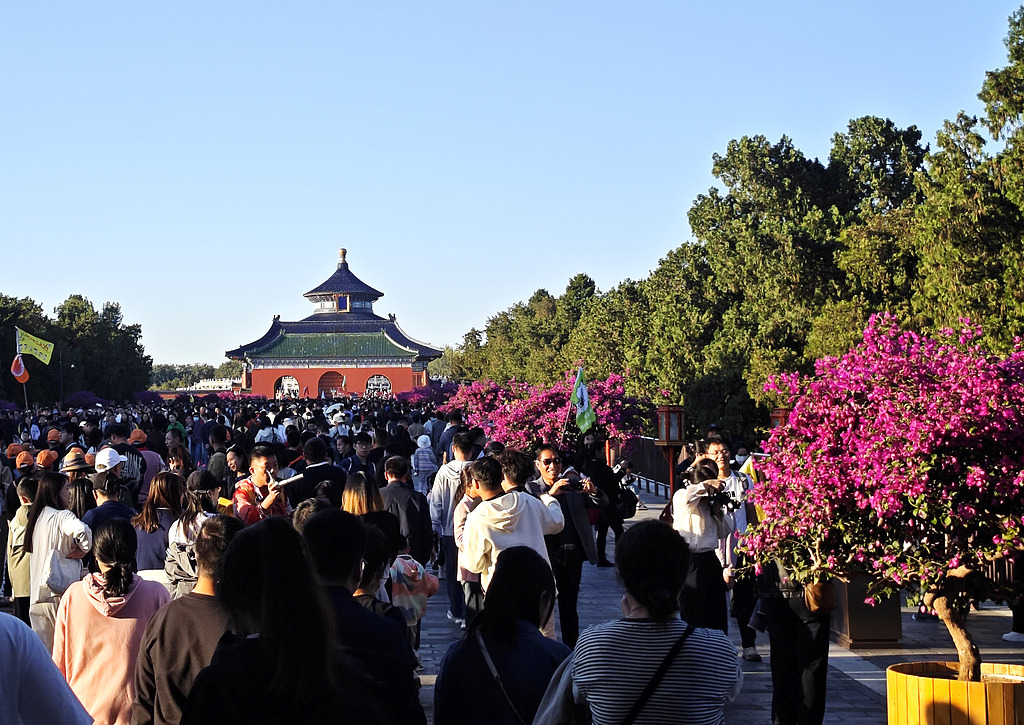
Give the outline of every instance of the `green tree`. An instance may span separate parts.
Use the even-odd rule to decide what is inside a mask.
[[[603,378],[642,366],[649,332],[643,321],[647,316],[647,300],[639,283],[626,279],[617,287],[602,295],[595,295],[587,301],[562,350],[562,369],[571,369],[580,363],[586,368],[587,377]],[[630,377],[626,387],[632,395],[640,389]]]
[[[241,378],[244,372],[245,365],[242,361],[232,360],[228,360],[217,367],[212,376],[219,379],[237,379]]]
[[[802,353],[813,320],[821,306],[836,298],[839,274],[833,262],[843,215],[834,208],[839,196],[831,174],[816,160],[809,160],[785,137],[772,145],[761,135],[730,142],[725,156],[715,155],[713,172],[725,184],[725,195],[714,189],[698,197],[689,214],[691,227],[704,248],[717,295],[725,296],[735,311],[727,319],[735,326],[722,330],[726,338],[744,341],[749,347],[742,373],[750,396],[756,400],[767,400],[762,384],[771,374],[807,367]]]
[[[162,364],[154,365],[150,377],[150,389],[159,390],[170,390],[188,387],[197,383],[202,380],[217,377],[226,377],[217,374],[219,370],[208,364],[198,363],[191,364]],[[226,368],[231,370],[236,368]]]
[[[1004,194],[1019,208],[1024,207],[1024,147],[1024,6],[1009,17],[1009,31],[1004,43],[1008,52],[1008,65],[987,73],[979,97],[985,105],[986,114],[984,125],[996,139],[1003,141],[1005,145],[995,169],[997,183]]]
[[[30,377],[24,388],[7,370],[16,353],[16,327],[49,341],[56,343],[52,322],[45,314],[41,306],[29,297],[17,298],[0,294],[0,348],[9,352],[3,357],[4,371],[0,376],[0,397],[23,406],[26,392],[30,402],[44,402],[48,404],[57,401],[59,394],[59,368],[56,351],[50,365],[46,365],[31,355],[22,355]]]
[[[1024,334],[1024,286],[1020,275],[1024,256],[1021,243],[1024,230],[1020,208],[1002,192],[1003,186],[997,180],[1000,164],[984,153],[985,139],[977,132],[978,120],[960,113],[954,121],[947,121],[937,138],[938,150],[929,156],[927,162],[928,173],[919,177],[926,198],[918,213],[919,224],[917,242],[921,276],[921,294],[914,298],[914,309],[934,328],[959,328],[959,318],[968,317],[985,328],[984,345],[997,352],[1007,352],[1012,348],[1014,337]]]

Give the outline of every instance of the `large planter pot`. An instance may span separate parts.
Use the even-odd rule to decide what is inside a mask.
[[[839,645],[849,648],[898,648],[902,632],[900,599],[898,595],[880,601],[874,606],[865,603],[869,578],[855,578],[849,582],[833,580],[836,593],[836,607],[831,616],[832,637]]]
[[[952,725],[1013,725],[1024,722],[1024,666],[1007,664],[981,664],[983,682],[965,682],[957,680],[958,662],[916,662],[892,665],[887,670],[888,724],[895,725],[948,723]]]

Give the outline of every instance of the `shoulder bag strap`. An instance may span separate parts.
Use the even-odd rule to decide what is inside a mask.
[[[519,722],[523,725],[527,725],[505,688],[501,678],[491,657],[486,647],[481,635],[478,630],[474,635],[483,657],[492,676]]]
[[[623,725],[632,725],[664,676],[680,650],[685,641],[695,628],[692,624],[687,623],[686,628],[662,661],[659,667],[623,721]]]

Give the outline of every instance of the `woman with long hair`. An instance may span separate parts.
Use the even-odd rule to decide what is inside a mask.
[[[234,444],[226,450],[227,478],[223,493],[225,498],[231,498],[233,494],[235,485],[239,481],[245,479],[248,475],[248,454],[244,447],[240,444]]]
[[[615,725],[641,717],[645,723],[723,723],[725,702],[732,700],[741,690],[742,678],[735,646],[721,629],[696,628],[680,618],[679,597],[688,568],[689,548],[685,540],[667,524],[652,519],[629,527],[615,545],[615,560],[618,576],[626,590],[620,602],[623,618],[591,627],[582,633],[570,658],[553,678],[534,723],[560,722],[558,712],[575,701],[589,708],[594,725]]]
[[[378,486],[374,479],[363,472],[356,472],[348,477],[342,497],[342,509],[360,517],[365,524],[377,526],[384,535],[388,545],[387,551],[388,557],[384,571],[385,575],[403,547],[404,543],[399,517],[385,509],[385,505]]]
[[[153,580],[157,579],[162,581],[170,528],[182,515],[182,495],[183,481],[177,473],[170,471],[164,471],[156,474],[151,483],[147,497],[141,511],[133,518],[131,522],[136,531],[138,543],[137,565],[141,577]],[[142,574],[145,570],[155,574]]]
[[[88,462],[84,453],[80,449],[74,448],[64,457],[59,472],[67,476],[70,494],[68,508],[74,513],[77,518],[82,519],[87,512],[97,506],[96,500],[92,493],[92,482],[88,476],[96,470]]]
[[[372,512],[385,510],[385,506],[377,483],[363,472],[356,472],[348,477],[342,497],[342,509],[355,515],[361,516]]]
[[[52,650],[54,627],[60,598],[69,584],[81,576],[81,560],[92,547],[92,531],[72,512],[67,510],[70,494],[67,480],[63,475],[48,471],[40,474],[36,493],[29,511],[25,534],[25,550],[30,553],[30,580],[31,584],[29,615],[32,628],[40,637],[47,648]]]
[[[555,600],[555,584],[551,569],[543,557],[531,548],[519,545],[500,552],[487,592],[483,610],[473,619],[464,638],[451,646],[442,661],[435,688],[434,713],[435,722],[448,724],[477,723],[484,711],[490,725],[515,725],[532,722],[544,691],[553,674],[571,652],[565,645],[542,635],[539,629],[551,616]],[[466,687],[465,682],[474,682],[473,688]]]
[[[191,456],[183,445],[178,444],[171,447],[168,452],[168,468],[182,477],[183,480],[188,478],[196,469]]]
[[[260,521],[237,533],[225,551],[217,595],[231,616],[237,637],[225,636],[218,646],[212,662],[196,679],[185,706],[181,724],[204,723],[244,724],[294,722],[311,723],[382,722],[371,710],[379,699],[364,689],[344,664],[334,643],[333,616],[316,575],[305,542],[284,517],[272,517]]]
[[[111,518],[99,525],[95,533],[93,550],[96,571],[69,587],[58,608],[53,649],[54,661],[83,705],[97,723],[128,725],[131,721],[135,666],[145,627],[157,610],[169,601],[167,589],[159,583],[146,581],[134,575],[137,541],[132,524],[125,519]]]

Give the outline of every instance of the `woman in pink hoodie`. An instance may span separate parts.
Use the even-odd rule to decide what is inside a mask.
[[[155,612],[169,601],[169,594],[163,584],[143,580],[132,573],[135,564],[137,541],[134,528],[128,520],[111,519],[98,526],[94,536],[93,550],[99,571],[72,585],[61,600],[58,608],[53,650],[53,659],[74,692],[98,725],[127,725],[131,724],[135,665],[145,627]]]

